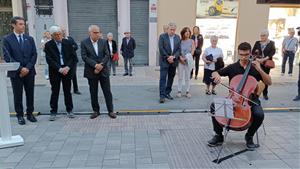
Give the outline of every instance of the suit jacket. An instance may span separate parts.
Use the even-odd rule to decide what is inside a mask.
[[[34,39],[30,36],[23,34],[23,46],[22,50],[21,47],[15,34],[11,33],[12,34],[9,34],[3,38],[3,48],[4,60],[7,62],[18,62],[20,63],[20,67],[15,71],[8,71],[7,76],[10,77],[15,77],[19,75],[21,68],[25,67],[29,69],[29,75],[35,75],[36,73],[35,66],[37,58],[36,46],[35,45]]]
[[[175,34],[174,37],[174,48],[172,52],[169,36],[167,33],[164,33],[160,35],[159,40],[159,44],[160,62],[160,66],[163,67],[175,66],[175,68],[178,64],[179,58],[181,54],[180,36],[179,38],[179,36]],[[174,63],[170,64],[167,60],[167,58],[170,56],[175,56]]]
[[[45,44],[45,46],[44,50],[46,55],[46,59],[49,66],[49,76],[56,76],[60,74],[59,69],[62,68],[63,68],[63,66],[67,66],[70,68],[69,72],[66,77],[68,78],[72,78],[73,77],[74,69],[73,69],[76,63],[76,54],[74,48],[73,48],[71,43],[67,39],[63,39],[62,42],[62,52],[61,50],[63,57],[64,65],[62,66],[60,62],[60,55],[59,50],[55,41],[52,39]]]
[[[117,50],[117,46],[116,41],[112,40],[112,51],[113,49],[112,53],[114,54],[118,52]],[[107,41],[107,47],[109,51],[109,55],[111,52],[109,47],[109,43],[107,39],[106,43]]]
[[[100,76],[108,77],[109,76],[109,72],[107,68],[107,64],[110,58],[109,50],[108,49],[106,40],[102,39],[99,39],[97,43],[98,43],[98,56],[97,56],[92,43],[90,37],[81,42],[81,55],[83,60],[85,64],[84,71],[84,77],[88,78],[89,79],[96,79]],[[103,66],[103,68],[99,74],[95,74],[94,72],[95,68],[95,65],[101,63]]]
[[[121,48],[122,54],[123,57],[128,58],[133,58],[134,56],[134,49],[136,48],[136,44],[134,39],[131,36],[129,41],[127,45],[127,40],[125,36],[122,40]]]
[[[270,41],[265,48],[263,52],[264,56],[264,57],[269,56],[269,59],[272,60],[272,58],[276,51],[275,46],[275,45],[274,41],[271,41],[270,39]],[[254,46],[252,50],[252,54],[254,55],[256,51],[257,49],[258,51],[258,53],[261,57],[262,55],[262,51],[260,43],[260,41],[256,41]]]

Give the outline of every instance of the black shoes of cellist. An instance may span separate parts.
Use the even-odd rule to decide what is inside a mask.
[[[256,147],[257,149],[258,145],[254,144],[253,140],[253,136],[248,136],[246,133],[245,137],[246,145],[248,150],[253,151]]]
[[[216,147],[217,146],[222,145],[222,144],[224,141],[224,136],[222,135],[215,135],[212,139],[208,141],[208,146],[212,147]]]
[[[213,147],[219,146],[223,144],[224,140],[224,136],[222,135],[215,135],[212,139],[208,141],[208,146]],[[245,137],[246,145],[248,150],[253,151],[255,148],[259,147],[255,144],[254,144],[253,140],[253,136],[248,136],[246,133]]]

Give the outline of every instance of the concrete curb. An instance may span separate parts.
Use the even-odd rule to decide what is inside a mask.
[[[152,109],[154,110],[149,109],[147,110],[121,110],[117,111],[117,114],[122,115],[149,115],[154,114],[152,115],[162,114],[181,113],[207,113],[210,111],[207,109],[164,109]],[[300,113],[300,107],[289,107],[285,108],[279,107],[277,108],[264,108],[265,113],[287,112],[296,112]],[[50,115],[50,113],[34,112],[33,114],[36,116],[41,115]],[[79,115],[89,115],[89,113],[85,112],[74,112],[74,114]],[[16,114],[15,112],[11,112],[10,114],[11,116],[15,116]],[[101,114],[106,114],[108,113],[106,110],[105,112],[101,112]],[[66,113],[58,113],[58,115],[62,115]]]

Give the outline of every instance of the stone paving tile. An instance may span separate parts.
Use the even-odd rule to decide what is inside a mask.
[[[256,160],[252,162],[254,166],[255,165],[258,168],[273,168],[271,169],[278,168],[283,168],[285,169],[290,168],[284,161],[280,160]]]
[[[10,162],[6,163],[7,162],[1,162],[0,165],[1,163],[0,168],[1,169],[14,169],[18,164],[19,163],[14,163]]]
[[[46,168],[52,167],[51,166],[53,162],[51,161],[52,162],[47,161],[49,162],[42,161],[38,161],[34,166],[35,169]]]
[[[0,149],[0,158],[7,157],[13,152],[15,151],[15,148],[7,148],[5,149]]]
[[[28,152],[14,152],[10,154],[3,162],[13,162],[11,163],[16,162],[20,162],[24,157],[27,153]]]
[[[71,160],[69,163],[68,168],[84,168],[86,163],[86,160]]]
[[[40,157],[39,161],[46,162],[53,162],[56,158],[59,152],[60,151],[45,151],[45,153],[44,151]]]

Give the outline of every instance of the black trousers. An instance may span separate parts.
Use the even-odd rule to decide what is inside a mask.
[[[66,107],[66,111],[70,113],[73,109],[73,104],[71,92],[71,77],[67,76],[63,76],[62,74],[51,74],[51,72],[49,77],[50,81],[51,87],[52,94],[51,92],[50,104],[51,110],[49,111],[53,114],[57,114],[58,106],[58,102],[60,90],[60,85],[62,81],[63,90],[64,94],[64,102]]]
[[[161,65],[160,70],[160,78],[159,82],[160,98],[165,98],[166,96],[167,95],[171,93],[175,74],[176,74],[176,67],[174,66],[162,67]]]
[[[77,70],[77,65],[76,63],[74,67],[73,68],[73,72],[74,70],[73,75],[72,81],[73,83],[73,91],[75,92],[79,91],[78,87],[77,78],[77,72],[76,74]]]
[[[251,111],[253,119],[251,126],[249,127],[246,135],[250,136],[254,136],[254,135],[258,129],[261,125],[264,119],[264,112],[261,106],[259,105],[251,105]],[[222,135],[223,129],[223,127],[216,121],[215,117],[212,117],[213,128],[216,134],[221,135]],[[211,107],[211,113],[215,112],[214,111],[214,104],[212,104]],[[260,103],[258,99],[257,100],[253,100],[254,102],[259,103]]]
[[[195,75],[197,78],[199,70],[199,66],[200,56],[201,54],[197,55],[194,55],[195,67]],[[191,78],[193,75],[193,73],[194,69],[192,69],[191,74]]]
[[[99,78],[95,79],[88,79],[90,94],[91,99],[91,103],[93,111],[98,112],[100,111],[100,108],[98,100],[98,90],[99,82],[102,89],[106,104],[106,105],[108,112],[113,112],[113,100],[111,90],[110,81],[109,77],[99,76]]]
[[[265,85],[265,87],[263,91],[263,95],[266,96],[268,95],[268,85]],[[262,66],[263,71],[267,74],[269,75],[270,73],[270,68],[265,68],[267,67]]]
[[[31,74],[28,75],[22,78],[18,76],[13,78],[10,78],[12,86],[14,99],[14,106],[16,113],[17,116],[22,116],[24,115],[23,102],[23,89],[25,90],[26,102],[26,110],[27,114],[32,114],[32,113],[34,110],[34,91],[35,79],[35,75]]]

